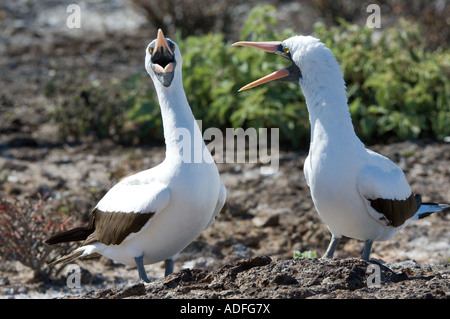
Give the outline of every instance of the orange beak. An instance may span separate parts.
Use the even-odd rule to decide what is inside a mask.
[[[268,75],[250,83],[241,88],[238,92],[240,92],[260,85],[266,83],[273,81],[297,81],[301,75],[299,68],[294,64],[287,68],[280,70],[274,72]],[[283,43],[278,41],[262,42],[254,42],[243,41],[232,44],[232,46],[243,46],[255,48],[263,50],[267,52],[274,53],[282,56],[292,61],[292,59],[289,53],[289,49],[286,53],[285,47],[283,47]]]
[[[167,50],[172,56],[174,55],[168,44],[166,39],[161,29],[158,29],[156,42],[155,47],[155,54],[156,52],[157,51],[161,49],[159,48],[163,48]]]
[[[252,82],[239,89],[238,92],[240,92],[260,85],[266,83],[277,80],[279,80],[288,76],[290,74],[289,73],[286,69],[282,69],[274,72],[270,74]]]
[[[282,42],[277,41],[259,42],[240,41],[240,42],[233,43],[232,46],[242,46],[251,47],[263,50],[272,53],[276,53],[282,43]]]
[[[170,40],[166,39],[161,29],[158,29],[157,36],[154,47],[153,51],[150,50],[151,56],[151,68],[154,72],[161,84],[166,87],[170,86],[174,77],[174,74],[176,63],[174,52],[175,45]]]

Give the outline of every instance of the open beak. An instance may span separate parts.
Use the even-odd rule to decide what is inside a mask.
[[[259,85],[273,81],[281,81],[285,82],[298,81],[301,76],[300,69],[293,63],[290,67],[280,70],[274,72],[268,75],[250,83],[239,89],[239,92],[255,87]],[[232,44],[232,46],[243,46],[255,48],[280,55],[287,59],[293,61],[290,54],[288,49],[287,51],[283,46],[282,42],[277,41],[263,42],[254,42],[243,41]]]
[[[161,29],[158,29],[158,31],[154,49],[151,55],[151,66],[157,77],[160,82],[166,87],[170,86],[174,77],[174,74],[176,62],[174,53],[170,46]]]
[[[152,61],[159,62],[159,60],[163,63],[156,63],[155,64],[155,71],[158,73],[164,73],[173,71],[174,63],[170,61],[173,60],[174,54],[169,45],[161,29],[158,29],[157,37],[154,51],[152,55]]]
[[[159,50],[167,50],[172,56],[174,55],[168,44],[168,43],[161,29],[158,29],[157,37],[156,42],[156,48],[155,53]]]
[[[158,29],[158,34],[156,38],[156,50],[154,51],[158,51],[160,49],[166,49],[172,56],[173,54],[173,53],[168,44],[165,36],[161,29]]]

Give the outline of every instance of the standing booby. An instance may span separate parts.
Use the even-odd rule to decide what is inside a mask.
[[[178,46],[172,41],[164,36],[162,31],[158,30],[157,38],[146,47],[145,66],[155,86],[161,109],[166,147],[166,156],[164,161],[155,167],[125,178],[109,190],[92,211],[89,226],[80,227],[57,234],[46,241],[47,244],[84,240],[81,246],[72,253],[52,263],[67,262],[96,253],[126,265],[137,265],[140,279],[149,282],[143,265],[166,260],[166,276],[174,270],[172,257],[182,250],[198,236],[201,232],[212,224],[224,205],[226,197],[226,190],[220,179],[219,173],[214,161],[202,138],[201,133],[190,108],[182,84],[182,58]],[[198,150],[199,143],[203,161],[189,161],[184,152],[191,154]],[[180,141],[180,132],[190,132],[182,138],[198,136],[201,141]],[[188,144],[191,148],[191,153],[186,148]]]
[[[420,195],[414,195],[401,169],[387,158],[366,148],[356,135],[352,123],[347,102],[346,87],[340,68],[332,52],[316,38],[309,36],[295,36],[281,42],[237,42],[232,46],[244,46],[256,48],[280,55],[293,62],[289,67],[275,72],[243,87],[239,91],[245,90],[270,81],[299,82],[305,97],[311,125],[311,140],[309,153],[304,164],[304,173],[316,209],[321,218],[327,225],[332,235],[331,241],[324,257],[331,259],[341,236],[344,236],[366,241],[361,258],[368,260],[373,241],[389,239],[412,220],[419,219],[437,211],[449,210],[450,206],[443,204],[422,204]]]

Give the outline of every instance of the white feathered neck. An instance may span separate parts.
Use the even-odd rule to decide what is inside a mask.
[[[163,124],[164,136],[166,147],[166,158],[172,158],[179,159],[183,157],[183,149],[188,143],[180,143],[181,139],[180,134],[189,132],[191,141],[189,141],[192,155],[197,141],[194,142],[194,138],[202,136],[191,109],[188,102],[183,86],[182,79],[182,58],[177,45],[174,53],[177,63],[175,69],[174,79],[169,87],[164,87],[154,76],[153,72],[149,67],[147,70],[153,80],[157,94],[160,106]],[[206,147],[202,138],[198,138],[202,146],[202,150]],[[148,63],[146,59],[146,65]]]
[[[354,131],[349,111],[346,93],[346,87],[341,70],[332,52],[324,44],[314,37],[308,36],[296,36],[283,41],[293,52],[292,60],[300,68],[302,76],[299,81],[306,101],[311,125],[311,141],[326,136],[327,139],[339,140],[346,143],[351,142],[361,143]]]

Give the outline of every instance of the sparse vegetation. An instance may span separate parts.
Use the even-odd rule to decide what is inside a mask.
[[[294,251],[293,256],[294,259],[313,258],[316,258],[317,255],[315,251],[312,251],[308,250],[306,251],[301,252],[299,251]]]
[[[438,49],[433,51],[429,50],[423,40],[424,36],[417,25],[402,19],[395,28],[391,28],[376,36],[373,30],[352,25],[341,20],[341,26],[329,28],[319,23],[315,25],[317,35],[334,53],[340,63],[347,86],[350,109],[357,133],[366,141],[373,143],[386,140],[389,136],[401,140],[423,138],[433,138],[442,140],[450,134],[450,86],[448,80],[450,73],[450,51]]]
[[[143,51],[159,27],[182,47],[186,92],[196,115],[204,120],[203,126],[227,127],[233,120],[236,125],[276,125],[284,119],[283,140],[287,146],[295,145],[289,141],[303,135],[304,141],[296,140],[300,152],[287,148],[280,150],[279,172],[272,177],[262,176],[256,164],[219,164],[219,170],[228,190],[227,209],[218,216],[214,224],[179,255],[173,277],[160,280],[163,263],[145,266],[155,277],[152,287],[131,285],[137,280],[135,268],[97,258],[77,261],[81,268],[81,282],[84,298],[385,298],[448,298],[449,276],[448,215],[436,214],[422,223],[407,226],[396,239],[375,243],[376,260],[387,263],[381,269],[382,289],[367,289],[367,263],[356,260],[363,245],[360,241],[344,238],[336,260],[293,259],[293,250],[313,250],[320,256],[327,248],[329,232],[315,210],[302,171],[307,148],[309,130],[306,110],[299,87],[294,84],[272,83],[247,92],[237,93],[238,87],[289,63],[282,58],[256,50],[229,47],[236,40],[275,40],[294,33],[283,28],[289,25],[296,33],[311,34],[314,20],[325,22],[323,39],[329,38],[335,50],[343,50],[354,59],[365,57],[356,44],[370,34],[367,46],[386,32],[397,34],[404,31],[396,21],[401,15],[424,28],[413,49],[427,52],[424,70],[440,68],[444,73],[447,64],[435,64],[437,52],[447,59],[450,28],[446,27],[449,3],[444,1],[370,0],[358,2],[348,0],[268,1],[278,8],[258,7],[252,13],[253,22],[243,39],[245,19],[255,0],[243,2],[211,0],[214,5],[225,6],[232,15],[232,23],[217,20],[214,29],[197,27],[202,21],[201,15],[213,9],[204,4],[195,21],[187,16],[187,10],[174,17],[179,7],[200,1],[171,0],[159,6],[158,17],[164,21],[164,27],[157,22],[132,29],[121,30],[119,23],[129,24],[129,1],[94,1],[82,6],[82,30],[68,30],[64,27],[67,3],[44,0],[27,2],[26,8],[14,2],[2,1],[0,7],[3,58],[0,76],[0,196],[1,216],[8,219],[3,210],[15,205],[32,213],[37,193],[50,191],[50,198],[44,198],[41,205],[43,220],[55,223],[56,232],[64,222],[68,228],[88,224],[89,212],[110,187],[123,177],[158,164],[164,157],[164,147],[116,145],[120,141],[134,144],[161,141],[162,133],[158,104],[151,82],[143,67]],[[413,190],[424,195],[424,201],[449,202],[450,144],[419,138],[429,133],[420,133],[418,142],[389,143],[397,136],[394,129],[375,137],[374,150],[400,163]],[[10,231],[0,234],[0,298],[49,298],[81,292],[69,291],[66,268],[49,268],[43,265],[36,281],[28,282],[34,271],[18,261],[18,253],[11,245]],[[380,3],[383,29],[372,32],[354,26],[364,24],[367,3]],[[364,87],[361,82],[356,91],[349,93],[351,104],[359,94],[374,100],[376,86]],[[61,244],[54,246],[47,258],[52,261],[70,251]],[[448,104],[448,88],[437,81],[428,93],[442,90],[444,102]],[[93,14],[101,29],[88,28],[86,13]],[[378,50],[393,62],[399,62],[388,47]],[[369,58],[353,65],[370,67]],[[62,16],[61,24],[54,23],[57,10]],[[111,30],[109,21],[118,16],[116,27]],[[34,235],[37,244],[49,235]],[[176,35],[175,18],[183,29]],[[376,119],[382,114],[375,113],[370,122],[379,125]],[[271,222],[262,224],[259,217],[270,217]],[[374,103],[362,100],[363,110]],[[341,24],[336,17],[344,17],[348,27]],[[187,32],[182,22],[195,26]],[[363,113],[353,114],[355,119],[364,119]],[[372,70],[386,72],[386,65]],[[275,95],[283,91],[283,103]],[[355,39],[345,49],[346,39]],[[21,219],[26,220],[30,214],[21,213]],[[89,104],[82,100],[88,91]],[[420,23],[426,19],[431,29]],[[405,112],[400,103],[397,113]],[[416,15],[408,15],[404,11],[415,11]],[[34,226],[37,232],[46,225]],[[340,63],[349,59],[338,56]],[[396,29],[386,29],[395,24]]]
[[[68,246],[49,246],[44,244],[44,240],[52,234],[56,232],[65,230],[69,220],[68,216],[61,222],[55,222],[56,219],[60,220],[60,215],[53,221],[52,214],[45,208],[46,196],[39,196],[37,200],[29,199],[21,199],[13,197],[5,198],[0,201],[0,251],[4,259],[16,260],[28,267],[33,271],[33,279],[37,279],[43,274],[48,274],[52,271],[46,267],[46,263],[50,260],[52,252],[56,252],[63,253],[62,248],[67,250]],[[53,270],[59,272],[58,267]]]
[[[119,83],[113,79],[108,83],[103,83],[96,79],[91,79],[87,71],[84,70],[74,73],[70,73],[58,72],[56,76],[51,81],[47,83],[45,94],[49,97],[53,98],[56,96],[57,107],[50,114],[58,126],[60,135],[63,140],[70,141],[79,141],[86,136],[94,136],[98,138],[103,138],[107,137],[111,138],[117,142],[121,141],[121,135],[123,131],[123,127],[125,110],[125,103],[121,97],[119,87]]]
[[[424,37],[418,25],[403,20],[395,27],[376,35],[373,29],[365,28],[340,20],[340,26],[328,27],[321,23],[314,24],[315,33],[335,54],[341,66],[347,85],[350,110],[356,131],[362,140],[369,143],[385,141],[390,138],[400,140],[424,138],[443,139],[450,134],[450,87],[448,80],[450,73],[450,51],[441,49],[431,50],[424,44]],[[185,91],[189,93],[189,101],[196,117],[203,120],[204,127],[217,127],[221,129],[228,127],[279,127],[281,144],[297,148],[306,146],[309,141],[309,124],[307,111],[298,85],[277,83],[266,85],[248,92],[238,93],[240,87],[285,65],[288,61],[261,51],[231,47],[221,33],[184,37],[179,32],[176,40],[183,54],[183,78]],[[82,76],[66,95],[69,99],[62,102],[55,113],[56,121],[60,125],[63,137],[93,133],[99,138],[109,136],[116,140],[136,143],[162,140],[161,120],[156,95],[146,74],[142,73],[132,75],[125,84],[86,82]],[[241,31],[240,39],[256,41],[284,39],[295,34],[292,30],[275,31],[277,22],[273,16],[274,6],[256,6],[251,12]]]

